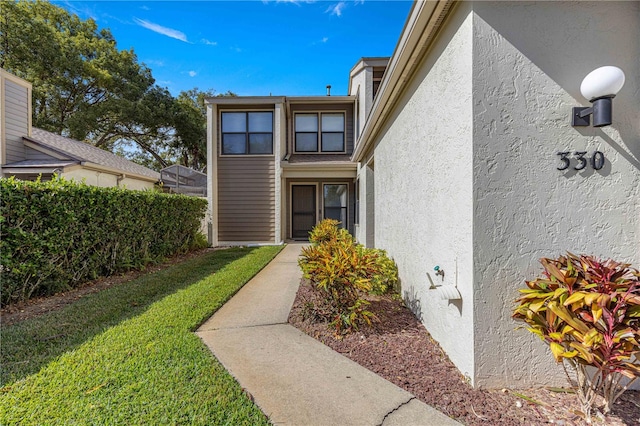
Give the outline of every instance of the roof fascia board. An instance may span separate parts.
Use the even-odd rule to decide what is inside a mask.
[[[53,173],[62,171],[62,173],[68,172],[69,170],[67,166],[63,167],[40,166],[18,167],[9,166],[5,166],[1,168],[3,173],[7,173],[19,175],[20,174],[34,174]]]
[[[353,161],[360,161],[369,149],[375,137],[382,127],[393,108],[403,94],[407,82],[412,78],[417,66],[430,47],[438,30],[454,4],[455,0],[432,1],[414,2],[400,39],[388,66],[379,91],[362,133],[352,156]]]
[[[242,105],[247,104],[260,105],[277,104],[284,103],[286,98],[283,96],[248,96],[244,97],[221,97],[205,98],[205,104],[230,105]]]
[[[357,170],[357,163],[352,163],[354,162],[336,164],[334,163],[327,163],[323,164],[317,163],[294,163],[282,162],[280,166],[284,169],[296,169],[319,170]]]
[[[321,104],[328,103],[350,103],[355,102],[356,98],[355,96],[308,96],[304,97],[287,97],[286,101],[290,104],[313,103],[317,103]]]

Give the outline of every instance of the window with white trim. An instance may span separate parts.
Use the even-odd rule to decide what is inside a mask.
[[[221,112],[221,155],[269,155],[273,154],[273,112],[267,111],[243,112]]]
[[[336,152],[345,152],[345,113],[326,112],[328,113],[295,113],[295,151],[299,153]]]

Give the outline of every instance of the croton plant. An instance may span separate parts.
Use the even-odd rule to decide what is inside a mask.
[[[577,391],[585,417],[589,420],[598,394],[604,397],[603,413],[609,412],[614,402],[640,374],[640,272],[629,265],[610,260],[601,261],[592,256],[568,254],[557,259],[544,258],[540,260],[544,269],[543,276],[526,282],[528,288],[522,290],[512,317],[528,324],[527,329],[541,338],[549,347],[556,361],[562,363],[568,375],[567,365],[577,381]]]

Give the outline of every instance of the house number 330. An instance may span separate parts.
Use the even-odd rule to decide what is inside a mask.
[[[556,170],[567,170],[571,165],[573,159],[576,163],[573,168],[573,169],[577,171],[585,169],[589,163],[593,169],[598,170],[602,169],[605,162],[605,158],[603,153],[599,151],[595,151],[591,157],[587,157],[587,151],[577,151],[572,153],[569,151],[564,152],[558,152],[557,155],[560,156],[560,160],[563,164]]]

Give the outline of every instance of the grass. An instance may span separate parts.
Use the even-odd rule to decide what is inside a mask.
[[[249,399],[237,383],[216,360],[193,331],[210,316],[279,252],[280,246],[215,251],[119,286],[89,296],[60,310],[10,326],[2,328],[1,357],[3,387],[0,391],[0,424],[217,424],[268,424],[266,417]]]

